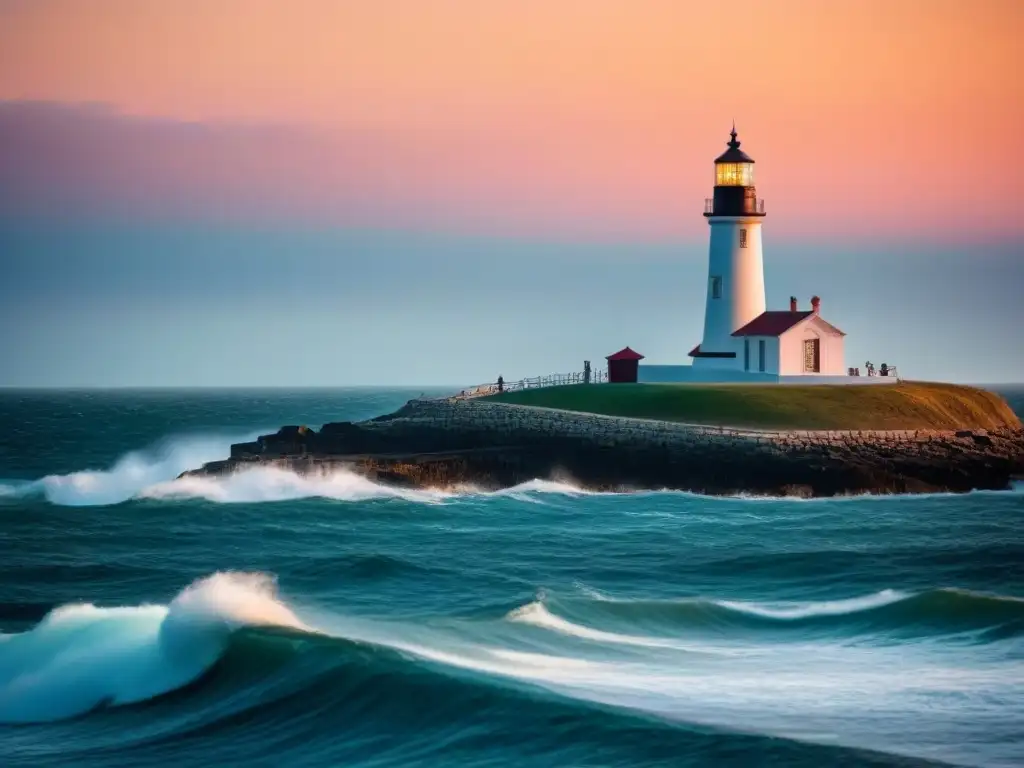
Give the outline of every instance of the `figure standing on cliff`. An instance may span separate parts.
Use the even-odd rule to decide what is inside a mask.
[[[497,380],[497,388],[499,393],[503,393],[504,383],[503,378],[500,374]]]

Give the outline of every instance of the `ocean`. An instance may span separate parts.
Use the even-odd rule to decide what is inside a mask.
[[[361,419],[392,411],[419,389],[0,392],[0,766],[17,766],[606,766],[1024,766],[1024,494],[1018,490],[952,495],[795,500],[708,497],[678,492],[595,494],[543,478],[499,493],[394,490],[345,473],[310,479],[264,468],[229,478],[174,479],[184,470],[226,455],[229,444],[287,425]],[[1024,413],[1024,389],[1003,392]]]

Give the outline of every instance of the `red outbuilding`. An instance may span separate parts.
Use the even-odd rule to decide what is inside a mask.
[[[638,370],[639,362],[644,356],[628,347],[606,357],[608,364],[608,383],[636,383],[638,379]]]

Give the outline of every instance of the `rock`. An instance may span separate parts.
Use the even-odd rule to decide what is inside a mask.
[[[785,485],[780,487],[780,495],[789,497],[802,498],[811,498],[815,495],[812,487],[808,485]]]
[[[1007,488],[1013,475],[1024,472],[1024,430],[962,430],[913,436],[886,432],[757,432],[707,428],[673,423],[583,414],[483,401],[414,400],[394,413],[359,423],[338,422],[325,425],[319,432],[292,424],[252,442],[233,445],[229,459],[205,465],[191,474],[223,474],[257,461],[304,472],[328,470],[342,466],[383,482],[420,487],[454,487],[462,484],[498,489],[561,471],[583,486],[601,489],[669,488],[719,494],[742,492],[771,495],[820,496],[859,493],[907,493]]]

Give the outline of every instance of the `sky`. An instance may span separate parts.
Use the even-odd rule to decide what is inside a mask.
[[[1019,329],[1024,319],[1024,217],[1019,213],[1024,101],[1023,3],[1012,0],[916,0],[687,2],[683,0],[175,0],[0,0],[0,386],[459,385],[577,370],[628,344],[655,363],[678,364],[701,338],[709,229],[701,214],[732,120],[756,164],[758,192],[766,201],[765,258],[769,307],[821,295],[823,315],[847,333],[847,364],[889,362],[908,377],[976,382],[1024,381]]]

